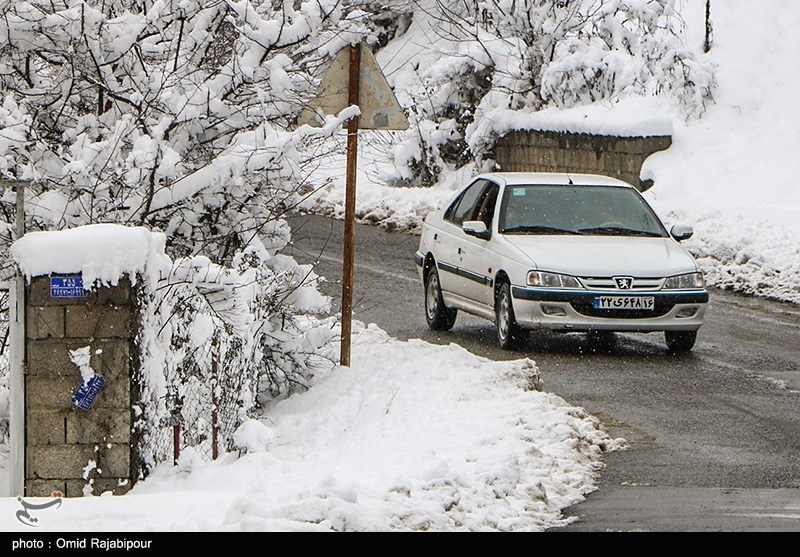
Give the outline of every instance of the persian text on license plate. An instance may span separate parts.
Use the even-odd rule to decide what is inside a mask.
[[[623,310],[654,310],[654,297],[650,296],[604,296],[594,298],[594,309]]]

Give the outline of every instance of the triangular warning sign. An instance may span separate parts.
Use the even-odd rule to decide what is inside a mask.
[[[359,105],[361,112],[359,120],[359,129],[404,130],[409,127],[408,121],[384,75],[370,49],[362,43],[359,47],[361,51]],[[349,48],[345,47],[338,52],[332,64],[323,77],[322,83],[316,96],[303,111],[298,121],[299,124],[321,125],[326,114],[336,114],[349,106],[348,99],[349,68],[350,64]]]

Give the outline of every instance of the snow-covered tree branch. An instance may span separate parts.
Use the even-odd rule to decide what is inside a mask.
[[[309,80],[300,68],[311,59],[325,56],[307,45],[324,46],[342,20],[342,8],[336,0],[303,3],[297,10],[292,3],[208,0],[147,2],[42,1],[0,2],[0,35],[5,46],[0,53],[0,86],[3,96],[1,161],[5,176],[36,180],[31,204],[35,227],[54,228],[103,221],[145,224],[168,232],[173,253],[187,255],[201,251],[218,260],[230,260],[236,250],[270,235],[268,223],[296,202],[304,159],[296,148],[311,136],[329,134],[338,129],[341,118],[322,129],[287,130],[287,124],[299,109]]]
[[[419,8],[431,22],[429,32],[436,34],[438,49],[432,62],[422,53],[416,61],[417,84],[408,94],[412,99],[412,127],[405,145],[396,150],[397,179],[407,184],[428,185],[436,182],[443,170],[474,162],[478,169],[490,154],[496,137],[491,117],[499,111],[537,111],[552,107],[565,108],[600,102],[611,103],[630,95],[660,95],[674,98],[687,121],[702,117],[713,97],[715,83],[713,66],[682,44],[682,23],[673,0],[479,0],[468,2],[457,0],[418,1]]]
[[[310,328],[299,315],[329,312],[328,301],[317,292],[318,279],[311,270],[278,253],[291,238],[284,215],[310,194],[306,171],[317,155],[303,146],[334,135],[357,109],[351,108],[330,116],[323,127],[294,126],[295,117],[313,90],[313,73],[340,48],[366,32],[364,12],[334,0],[293,1],[235,0],[0,0],[0,171],[2,177],[32,180],[26,199],[29,229],[63,229],[102,221],[145,226],[166,233],[168,253],[177,261],[164,289],[145,293],[142,303],[151,313],[155,329],[144,360],[165,368],[181,363],[182,337],[168,335],[167,321],[174,330],[191,329],[201,316],[239,348],[229,354],[243,374],[264,378],[263,390],[276,396],[304,383],[317,343],[303,337]],[[8,245],[13,214],[11,191],[2,203],[7,227],[0,231]],[[7,261],[6,276],[13,270]]]

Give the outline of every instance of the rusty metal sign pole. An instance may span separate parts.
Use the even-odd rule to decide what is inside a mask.
[[[341,345],[340,346],[340,365],[350,367],[354,271],[355,229],[355,216],[357,173],[357,144],[359,124],[359,116],[349,119],[347,126],[347,149],[345,206],[343,256]],[[350,50],[349,78],[348,83],[348,102],[350,106],[359,105],[360,87],[360,45],[351,45]]]
[[[381,130],[408,130],[408,119],[399,104],[387,80],[370,49],[362,43],[345,47],[338,51],[330,67],[326,70],[317,94],[307,105],[298,117],[298,125],[318,126],[324,124],[326,114],[337,114],[351,106],[359,106],[359,116],[349,119],[347,126],[347,153],[345,205],[345,230],[343,246],[342,303],[340,364],[349,368],[351,360],[351,337],[353,304],[355,217],[356,198],[358,129]]]

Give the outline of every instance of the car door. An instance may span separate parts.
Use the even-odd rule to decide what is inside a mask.
[[[467,245],[466,236],[462,229],[463,222],[472,218],[487,186],[488,180],[477,180],[466,188],[444,213],[441,230],[434,238],[436,259],[439,270],[441,288],[444,292],[467,298],[471,287],[470,282],[459,270],[462,266],[462,252]]]
[[[494,303],[493,294],[493,273],[496,269],[495,261],[496,257],[491,248],[491,236],[487,238],[480,238],[468,235],[462,231],[462,237],[460,245],[460,264],[459,273],[465,280],[465,297],[484,306],[493,307]],[[488,182],[476,204],[471,215],[465,220],[482,221],[486,225],[487,229],[491,234],[500,187],[492,182]]]

